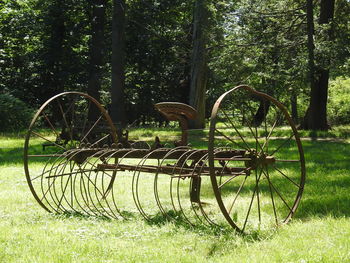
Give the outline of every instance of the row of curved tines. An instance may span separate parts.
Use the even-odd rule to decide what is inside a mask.
[[[153,196],[162,218],[182,220],[192,225],[201,222],[215,224],[203,207],[200,196],[201,178],[202,174],[209,175],[208,160],[208,150],[195,150],[188,147],[178,147],[173,149],[161,148],[153,150],[135,149],[74,149],[63,154],[52,163],[45,165],[43,172],[46,182],[42,182],[43,201],[49,210],[59,213],[75,213],[113,218],[129,218],[132,214],[117,204],[121,189],[130,187],[130,185],[125,185],[120,188],[115,187],[122,172],[130,178],[132,173],[131,190],[134,203],[142,216],[148,220],[153,220],[157,215],[148,213],[149,203],[142,201],[142,183],[140,179],[146,173],[153,175]],[[170,196],[172,207],[171,212],[164,206],[159,194],[160,187],[165,187],[159,183],[159,176],[169,175],[170,181]],[[187,209],[183,209],[184,198],[180,193],[180,185],[182,180],[189,180],[189,192],[186,202],[190,202],[191,214]],[[217,151],[224,151],[227,149],[217,149]],[[134,164],[129,162],[134,158]],[[153,164],[148,164],[151,159]]]

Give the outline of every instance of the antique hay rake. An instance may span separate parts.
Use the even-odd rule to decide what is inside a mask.
[[[62,213],[76,213],[120,219],[127,219],[133,217],[137,211],[148,220],[155,220],[159,218],[182,220],[192,225],[200,223],[217,225],[228,224],[240,232],[250,232],[259,229],[265,229],[288,222],[295,213],[301,198],[305,181],[305,162],[299,135],[285,107],[272,97],[243,85],[234,88],[222,95],[216,102],[212,110],[207,149],[195,149],[188,144],[187,121],[196,117],[196,111],[190,106],[180,103],[158,103],[154,107],[170,121],[179,121],[182,132],[181,140],[173,142],[173,147],[163,143],[158,136],[151,143],[129,140],[128,131],[115,127],[106,111],[94,98],[80,92],[67,92],[56,95],[43,104],[32,120],[25,140],[24,153],[24,165],[27,181],[32,194],[40,205],[49,212]]]

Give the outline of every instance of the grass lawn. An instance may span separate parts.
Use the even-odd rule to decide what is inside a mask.
[[[350,262],[350,140],[320,140],[313,137],[303,141],[306,160],[307,176],[304,194],[296,214],[291,223],[276,229],[266,230],[247,235],[239,235],[228,227],[218,228],[207,226],[192,227],[186,224],[161,220],[148,222],[137,216],[130,220],[112,220],[103,218],[72,215],[60,215],[48,213],[37,204],[28,188],[25,178],[22,161],[23,135],[6,134],[0,136],[0,262]],[[197,131],[190,136],[194,147],[206,148],[204,133]],[[150,129],[134,130],[130,135],[140,138],[154,136],[154,130]],[[335,137],[341,134],[348,138],[348,129],[343,128],[330,134],[315,134],[322,137]],[[173,137],[176,133],[163,129],[159,137]],[[303,136],[315,135],[302,133]]]

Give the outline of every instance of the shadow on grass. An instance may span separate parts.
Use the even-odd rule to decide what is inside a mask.
[[[301,219],[305,219],[316,216],[350,217],[350,152],[350,144],[344,142],[311,140],[309,141],[303,141],[307,170],[306,183],[302,199],[299,207],[296,213],[295,217]],[[176,215],[174,211],[170,211],[169,217],[177,219],[172,221],[177,226],[198,232],[203,232],[214,235],[228,233],[232,233],[233,229],[201,224],[194,227],[188,224],[184,218],[180,215]],[[0,165],[11,164],[18,164],[23,162],[23,148],[19,147],[13,148],[0,148]],[[197,132],[194,137],[193,148],[206,148],[206,141],[205,132]],[[164,224],[170,220],[160,214],[148,222],[148,224],[157,225]],[[66,217],[90,218],[92,217],[78,213],[68,213],[59,215]],[[253,240],[259,239],[259,233],[251,234]],[[137,216],[128,213],[127,218],[132,218]],[[112,220],[105,217],[97,217],[102,220]]]
[[[110,218],[105,216],[89,215],[81,213],[74,211],[66,211],[62,213],[51,213],[53,217],[63,219],[69,219],[74,218],[84,220],[91,219],[105,221],[110,221],[114,220]]]
[[[296,217],[301,219],[316,216],[323,216],[330,215],[334,217],[350,217],[350,197],[349,193],[350,189],[350,144],[338,142],[329,142],[309,141],[303,143],[306,161],[307,172],[305,188],[301,202],[296,214]]]
[[[165,215],[160,212],[155,215],[151,218],[146,221],[148,225],[152,225],[161,227],[162,226],[169,223],[173,223],[177,227],[181,228],[197,233],[204,233],[208,235],[219,236],[228,234],[237,233],[232,228],[227,226],[209,225],[208,223],[200,222],[194,225],[189,223],[180,211],[168,210]]]
[[[14,164],[23,163],[23,147],[18,147],[16,148],[0,148],[0,165],[10,164]]]
[[[251,232],[247,234],[238,232],[228,225],[222,226],[201,222],[194,225],[190,224],[183,216],[181,212],[176,212],[170,209],[164,216],[162,213],[158,213],[150,219],[146,221],[148,225],[154,225],[160,227],[164,225],[169,223],[173,223],[177,228],[181,228],[201,235],[206,235],[227,238],[228,240],[232,240],[232,235],[238,236],[248,242],[254,242],[264,240],[268,238],[273,236],[270,231],[268,235],[257,230],[258,231]],[[215,245],[212,249],[215,250]]]

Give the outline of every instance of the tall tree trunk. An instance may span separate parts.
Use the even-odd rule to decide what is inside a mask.
[[[205,32],[207,24],[207,16],[208,16],[206,0],[196,0],[195,5],[194,11],[193,34],[193,43],[191,63],[191,72],[190,93],[189,104],[193,107],[198,111],[198,116],[196,120],[190,121],[189,128],[205,128],[205,94],[206,90],[207,78],[206,48],[207,37]]]
[[[292,118],[295,123],[298,123],[298,115],[297,100],[298,102],[297,94],[294,88],[291,91],[290,101],[291,103],[291,112]]]
[[[90,56],[89,75],[87,93],[96,99],[100,101],[101,80],[102,76],[102,69],[104,58],[104,38],[105,15],[106,5],[106,0],[92,0],[91,3],[92,12],[91,21],[91,35],[90,52]],[[93,108],[95,111],[90,111],[88,117],[90,121],[95,121],[98,115],[97,109]]]
[[[87,93],[98,100],[100,99],[101,82],[102,74],[102,69],[104,58],[104,51],[105,47],[104,42],[105,37],[104,34],[105,20],[106,0],[92,0],[91,34],[90,55],[89,76]]]
[[[46,67],[44,76],[43,83],[47,88],[43,97],[45,100],[59,93],[64,91],[64,80],[62,76],[64,52],[64,41],[66,32],[64,13],[64,1],[59,0],[55,0],[50,7],[48,14],[48,18],[50,22],[50,36],[47,44],[48,48],[46,52]]]
[[[314,50],[315,49],[313,37],[314,37],[313,5],[312,0],[307,0],[307,13],[308,35],[309,68],[311,90],[310,99],[310,103],[301,126],[302,129],[321,130],[328,130],[329,127],[327,121],[327,102],[328,94],[329,72],[329,68],[330,60],[327,56],[325,60],[327,62],[322,65],[315,64]],[[319,23],[324,25],[330,23],[334,15],[334,0],[321,0],[320,5],[320,12]],[[333,32],[332,28],[329,28],[327,36],[329,42],[332,38]]]
[[[113,122],[118,123],[117,128],[122,128],[125,124],[126,120],[125,115],[125,102],[124,104],[125,96],[124,92],[125,80],[124,66],[125,62],[125,8],[126,8],[124,0],[113,0],[112,42],[112,78],[111,97],[112,101],[111,108],[111,115]]]

